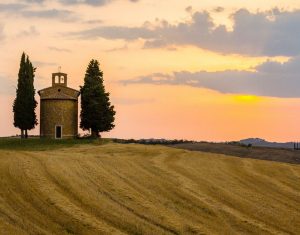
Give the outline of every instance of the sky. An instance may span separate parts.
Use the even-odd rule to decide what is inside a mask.
[[[86,67],[91,59],[97,59],[104,74],[105,87],[117,112],[114,130],[104,134],[105,137],[126,138],[158,138],[215,141],[225,141],[238,140],[251,137],[258,137],[273,141],[300,141],[300,0],[243,1],[239,0],[46,0],[1,0],[0,7],[0,136],[18,135],[20,131],[13,126],[12,104],[15,96],[20,58],[23,51],[27,53],[36,68],[35,89],[39,90],[51,86],[51,74],[61,66],[61,71],[68,74],[68,86],[77,89],[82,85]],[[39,125],[29,133],[39,134]]]

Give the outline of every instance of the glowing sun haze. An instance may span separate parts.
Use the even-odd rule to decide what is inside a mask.
[[[287,0],[253,1],[221,0],[189,0],[185,1],[163,0],[14,0],[2,0],[0,4],[0,136],[5,136],[19,134],[19,130],[13,127],[12,103],[14,99],[20,58],[23,51],[27,53],[37,69],[35,83],[36,90],[51,86],[51,72],[57,72],[59,65],[67,75],[69,86],[76,89],[82,84],[86,68],[90,60],[94,58],[100,61],[106,87],[111,94],[111,99],[116,108],[116,128],[104,136],[123,138],[156,138],[206,140],[216,141],[235,140],[250,137],[259,137],[274,141],[291,141],[300,139],[300,88],[300,1]],[[39,134],[39,126],[29,133]]]

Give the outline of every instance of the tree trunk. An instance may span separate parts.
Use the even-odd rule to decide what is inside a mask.
[[[92,130],[91,133],[91,137],[94,138],[99,138],[99,132],[97,131]]]
[[[28,132],[26,128],[25,133],[25,139],[29,138],[28,137]]]
[[[25,138],[24,137],[24,131],[25,130],[21,129],[21,139]]]

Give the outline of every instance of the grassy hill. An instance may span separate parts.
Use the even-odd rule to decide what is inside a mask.
[[[88,143],[82,145],[72,145],[49,148],[33,148],[12,150],[8,147],[0,150],[0,234],[300,234],[300,165],[231,157],[211,153],[195,152],[158,146],[108,144],[100,145]]]

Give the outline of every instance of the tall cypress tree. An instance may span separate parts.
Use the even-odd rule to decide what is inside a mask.
[[[91,60],[87,68],[84,80],[84,86],[81,87],[81,114],[80,112],[81,119],[80,126],[83,130],[87,130],[91,131],[93,137],[99,137],[101,132],[105,132],[111,130],[115,127],[114,122],[115,118],[115,114],[114,107],[111,103],[109,97],[109,93],[106,92],[103,82],[103,73],[99,67],[99,62],[96,60]]]
[[[37,119],[36,115],[35,110],[37,106],[37,103],[35,99],[34,78],[35,69],[30,61],[28,55],[27,57],[24,52],[21,57],[20,67],[18,75],[18,84],[16,93],[16,97],[13,105],[14,119],[14,126],[21,130],[21,138],[28,138],[28,131],[34,128],[37,124]]]

